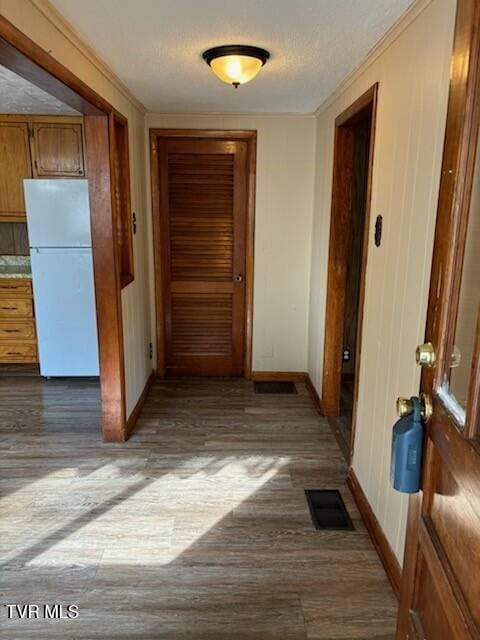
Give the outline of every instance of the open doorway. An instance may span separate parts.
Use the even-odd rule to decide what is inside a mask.
[[[6,363],[12,372],[21,361],[31,367],[30,372],[35,375],[38,356],[36,310],[30,275],[30,264],[20,264],[32,255],[26,226],[27,220],[24,198],[23,179],[56,181],[63,179],[84,183],[84,200],[88,203],[91,233],[90,262],[94,264],[90,274],[92,281],[92,312],[95,316],[98,334],[98,365],[100,377],[99,410],[104,441],[124,441],[129,435],[125,412],[125,392],[121,294],[128,257],[119,217],[122,212],[114,183],[119,173],[115,147],[115,122],[121,118],[110,104],[0,15],[0,59],[4,82],[12,78],[34,95],[42,95],[43,109],[48,104],[56,111],[47,115],[47,121],[37,117],[40,106],[30,105],[34,113],[22,113],[15,123],[15,114],[5,114],[4,138],[9,139],[14,128],[13,157],[6,163],[7,171],[2,172],[2,178],[9,185],[3,185],[1,202],[3,221],[6,225],[1,240],[13,244],[5,250],[5,254],[19,254],[10,267],[21,277],[6,279],[4,294],[9,294],[4,312],[13,316],[3,318],[3,344],[0,348],[8,360],[17,357],[17,362]],[[9,171],[17,172],[16,188],[12,190],[13,179]],[[68,361],[70,355],[66,352],[63,360]],[[3,152],[9,146],[2,143]],[[49,118],[58,119],[50,124]]]
[[[358,376],[361,353],[361,337],[365,270],[366,264],[375,122],[377,85],[374,85],[335,120],[334,164],[328,270],[322,403],[325,415],[329,417],[339,436],[346,457],[350,460],[353,450],[356,400],[358,387]],[[381,232],[380,220],[377,226],[379,239]]]

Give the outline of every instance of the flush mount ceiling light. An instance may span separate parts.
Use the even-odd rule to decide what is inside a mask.
[[[252,80],[258,73],[270,56],[269,52],[261,48],[245,45],[227,45],[216,47],[209,49],[203,53],[203,58],[212,69],[216,76],[225,83],[231,84],[236,88],[240,85]]]

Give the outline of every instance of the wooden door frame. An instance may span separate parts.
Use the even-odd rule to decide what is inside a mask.
[[[104,440],[108,442],[124,442],[128,435],[126,429],[125,385],[124,354],[120,282],[119,278],[117,248],[115,238],[114,210],[112,199],[109,124],[114,112],[113,107],[97,93],[5,18],[0,15],[0,64],[85,115],[84,122],[92,235],[92,247],[99,349],[102,429]]]
[[[436,363],[446,363],[445,352],[454,335],[456,321],[451,312],[457,309],[460,292],[461,268],[463,262],[480,121],[480,7],[477,0],[458,0],[454,36],[447,115],[445,131],[428,308],[436,310],[436,314],[429,312],[425,332],[425,340],[435,344]],[[428,434],[422,485],[430,493],[437,479],[439,465],[432,462],[433,446],[447,453],[462,469],[461,488],[478,496],[480,490],[477,459],[480,451],[478,425],[473,424],[471,417],[478,414],[480,403],[479,385],[469,389],[469,406],[467,416],[467,427],[461,435],[446,417],[446,412],[436,390],[441,386],[445,373],[444,367],[438,365],[433,368],[423,368],[420,387],[422,392],[432,394],[434,414],[425,427]],[[453,598],[456,604],[445,611],[448,617],[465,638],[467,631],[477,638],[474,622],[464,612],[463,597],[453,575],[447,577],[439,559],[445,552],[430,539],[432,533],[422,518],[424,495],[421,491],[409,497],[404,561],[396,639],[415,638],[415,622],[410,614],[417,573],[417,560],[419,541],[428,555],[428,563],[438,582],[439,592],[444,596],[452,590],[450,583],[453,579]],[[471,381],[480,377],[480,324],[477,324],[475,354],[478,369],[472,369]],[[449,298],[450,304],[445,308],[439,307],[438,301]]]
[[[363,314],[365,291],[365,276],[367,263],[371,208],[371,197],[378,87],[376,82],[335,119],[334,151],[328,265],[327,270],[327,282],[322,391],[322,408],[325,416],[338,416],[340,399],[341,363],[339,356],[342,348],[345,305],[345,285],[347,269],[346,257],[350,229],[349,220],[350,197],[345,198],[344,184],[351,183],[353,171],[351,160],[346,155],[346,150],[351,141],[352,136],[347,127],[359,120],[367,109],[371,109],[371,126],[362,253],[355,353],[355,383],[352,416],[352,431],[350,447],[350,458],[353,453],[358,393],[358,380],[360,367]]]
[[[244,375],[245,379],[251,379],[252,373],[253,300],[254,268],[255,195],[256,173],[256,154],[257,132],[252,130],[184,129],[152,128],[149,130],[152,210],[152,219],[154,250],[155,293],[156,325],[157,352],[156,365],[156,375],[162,378],[166,376],[165,324],[164,313],[164,288],[162,262],[162,241],[160,219],[159,167],[158,146],[158,140],[167,138],[174,139],[183,138],[229,140],[243,141],[247,143],[247,193],[245,273],[245,342]]]

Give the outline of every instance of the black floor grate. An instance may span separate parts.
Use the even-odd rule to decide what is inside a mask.
[[[294,382],[276,381],[256,381],[254,383],[255,393],[270,394],[286,394],[297,393],[297,391]]]
[[[355,530],[339,490],[305,490],[305,492],[312,519],[316,529],[325,530]]]

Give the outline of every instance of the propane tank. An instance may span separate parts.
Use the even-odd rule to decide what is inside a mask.
[[[422,460],[424,433],[421,410],[421,405],[419,397],[411,397],[410,401],[412,410],[409,414],[402,417],[396,422],[393,428],[390,478],[393,488],[400,492],[411,494],[419,491],[421,487]]]

